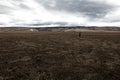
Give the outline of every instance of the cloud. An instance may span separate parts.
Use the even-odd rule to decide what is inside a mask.
[[[51,3],[47,0],[43,1],[43,6],[44,6],[48,9],[54,10],[65,11],[72,13],[81,13],[87,16],[92,18],[96,18],[106,16],[104,15],[112,9],[112,6],[111,5],[100,2],[99,3],[94,1],[86,0],[52,0],[52,2]],[[54,5],[54,6],[49,5],[51,4]],[[42,0],[37,0],[40,1]],[[49,4],[46,4],[47,3]]]
[[[120,1],[118,0],[1,0],[0,3],[0,25],[8,25],[15,26],[13,25],[30,26],[46,26],[50,25],[54,26],[59,25],[57,26],[74,25],[78,26],[83,25],[97,25],[103,26],[106,25],[120,26],[120,17],[119,19],[120,13]]]

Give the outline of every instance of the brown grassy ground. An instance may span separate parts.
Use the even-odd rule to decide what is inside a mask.
[[[60,33],[56,32],[43,32],[33,33],[27,32],[29,33],[0,33],[0,80],[120,80],[120,32],[116,33],[90,32],[83,32],[81,37],[80,39],[77,32],[64,32]]]

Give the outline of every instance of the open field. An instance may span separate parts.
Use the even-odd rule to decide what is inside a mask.
[[[21,33],[15,32],[1,32],[0,35],[0,80],[120,80],[120,32],[82,32],[80,38],[78,32],[25,32]]]

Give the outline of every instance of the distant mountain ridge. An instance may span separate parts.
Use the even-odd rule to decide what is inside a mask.
[[[45,31],[80,31],[84,30],[82,31],[87,30],[100,31],[120,31],[120,27],[104,27],[90,26],[64,26],[60,27],[2,27],[0,28],[0,32],[7,32],[11,31],[9,32],[14,31],[24,31],[33,32],[36,31],[34,32]]]

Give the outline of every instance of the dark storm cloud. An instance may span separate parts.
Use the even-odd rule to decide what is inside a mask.
[[[43,6],[44,6],[49,9],[54,10],[65,11],[73,13],[81,13],[91,18],[100,18],[106,15],[113,7],[110,5],[104,3],[89,1],[91,0],[55,0],[55,6],[51,6],[50,3],[51,2],[45,3],[49,0],[46,0],[42,2]],[[41,2],[41,0],[37,0],[40,2]]]

